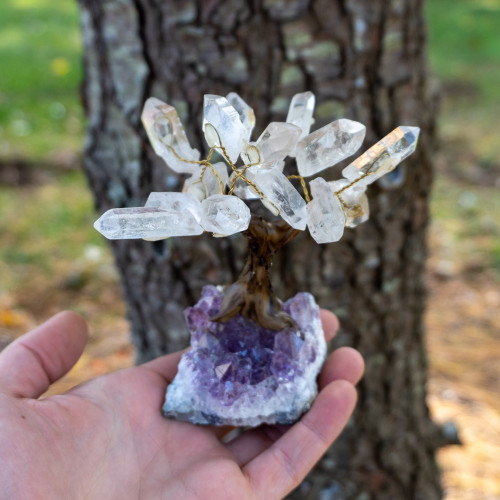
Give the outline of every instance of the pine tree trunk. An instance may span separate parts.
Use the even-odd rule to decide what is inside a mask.
[[[85,56],[86,79],[82,89],[89,124],[84,166],[100,212],[113,207],[142,205],[150,191],[179,190],[184,180],[170,172],[154,154],[139,121],[144,99],[153,95],[177,107],[192,142],[203,148],[200,121],[203,93],[223,94],[235,90],[254,107],[260,129],[270,121],[283,120],[292,94],[309,89],[317,95],[316,127],[342,116],[356,119],[367,125],[367,146],[373,143],[399,124],[421,126],[422,134],[416,154],[406,162],[407,180],[401,188],[385,190],[375,184],[370,190],[371,220],[354,230],[347,230],[342,243],[318,246],[304,233],[288,246],[274,265],[274,285],[278,295],[285,300],[299,290],[313,292],[322,306],[335,310],[343,323],[338,343],[356,346],[366,358],[366,375],[359,388],[359,406],[345,434],[292,497],[332,499],[440,499],[439,477],[434,457],[437,433],[426,408],[426,359],[423,336],[425,237],[428,214],[428,196],[432,177],[430,156],[435,116],[426,76],[423,0],[129,0],[80,0]],[[202,285],[234,282],[243,264],[246,243],[242,237],[221,238],[180,238],[154,243],[139,241],[116,241],[112,245],[121,276],[139,362],[186,346],[187,336],[182,309],[198,300]]]

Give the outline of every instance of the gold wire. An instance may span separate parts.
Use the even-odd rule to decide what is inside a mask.
[[[212,171],[218,180],[221,188],[221,193],[223,194],[225,190],[225,185],[215,168],[210,161],[212,155],[215,149],[220,149],[222,154],[234,172],[236,172],[235,181],[240,178],[254,189],[260,198],[264,198],[263,193],[258,189],[256,185],[243,175],[243,173],[248,167],[256,165],[258,163],[246,165],[241,171],[236,167],[229,157],[225,148],[221,143],[220,136],[216,128],[212,126],[217,135],[219,144],[211,147],[206,159],[197,161],[184,159],[175,151],[171,145],[166,146],[171,150],[175,157],[181,161],[188,163],[202,165],[205,167],[210,167]],[[207,168],[204,168],[201,173],[200,180],[195,182],[201,182],[204,188],[206,195],[206,188],[202,179]],[[235,182],[234,182],[229,194],[232,194]]]
[[[261,160],[260,151],[256,148],[259,155],[259,161],[254,163],[246,164],[243,168],[239,169],[234,165],[221,141],[220,136],[216,128],[212,126],[218,138],[218,144],[211,147],[206,159],[197,161],[184,159],[175,151],[172,145],[166,144],[178,160],[192,164],[203,165],[199,179],[192,184],[201,183],[206,197],[207,191],[203,178],[207,168],[210,168],[218,180],[222,195],[225,191],[225,184],[213,165],[210,161],[215,149],[220,149],[223,156],[231,168],[235,175],[227,195],[232,195],[236,185],[237,180],[240,179],[247,183],[256,193],[260,199],[264,199],[265,197],[261,190],[251,181],[244,175],[247,169],[253,166],[259,165]],[[306,202],[310,202],[310,197],[305,180],[302,176],[296,175],[291,175],[287,179],[299,179],[305,196]],[[338,194],[360,180],[368,174],[365,175],[348,186],[335,193],[344,207],[345,204]],[[279,212],[278,207],[269,200],[265,200],[269,203]]]
[[[311,200],[310,197],[304,177],[303,177],[299,175],[291,175],[286,177],[289,179],[299,179],[301,185],[303,190],[305,199],[308,204]]]
[[[356,179],[338,191],[334,193],[337,197],[343,206],[347,208],[348,207],[343,200],[340,195],[340,194],[354,185],[363,179],[370,175],[370,172],[376,164],[377,163],[383,159],[390,157],[389,153],[386,151],[375,161],[371,164],[369,168],[362,176],[357,179]]]

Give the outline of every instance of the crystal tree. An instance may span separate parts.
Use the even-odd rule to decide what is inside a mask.
[[[154,98],[146,100],[142,120],[153,148],[173,171],[187,175],[182,192],[152,192],[143,207],[111,209],[95,223],[96,229],[109,239],[141,238],[150,241],[210,232],[216,237],[225,237],[243,231],[248,239],[248,259],[237,282],[227,287],[205,286],[199,303],[184,312],[191,335],[191,349],[181,359],[178,374],[168,389],[163,412],[167,416],[202,424],[257,426],[262,423],[293,423],[310,405],[317,394],[316,377],[327,353],[317,305],[310,294],[300,293],[284,303],[273,294],[269,273],[274,254],[284,245],[307,227],[313,239],[320,244],[339,241],[346,227],[355,227],[369,218],[367,186],[393,170],[415,150],[419,133],[418,127],[399,126],[342,170],[342,178],[328,182],[317,174],[353,155],[363,143],[366,131],[364,124],[346,119],[339,119],[311,133],[315,98],[310,91],[293,96],[286,122],[271,122],[256,141],[250,141],[256,118],[251,107],[235,92],[226,96],[204,95],[203,131],[209,150],[205,159],[191,147],[175,108]],[[259,200],[273,214],[264,218],[249,210],[250,200]],[[301,186],[299,192],[292,181]]]

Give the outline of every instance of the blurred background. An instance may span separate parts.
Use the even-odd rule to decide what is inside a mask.
[[[447,499],[500,499],[500,284],[500,142],[498,134],[500,107],[500,0],[429,0],[427,7],[429,27],[429,64],[442,93],[439,112],[440,144],[436,156],[436,173],[432,199],[432,223],[429,234],[427,337],[430,363],[429,406],[436,421],[454,421],[463,444],[444,448],[439,453]],[[61,309],[70,308],[82,313],[90,323],[91,338],[88,348],[76,367],[50,391],[59,392],[93,376],[133,364],[133,352],[127,336],[128,329],[116,271],[105,240],[91,227],[97,216],[79,163],[85,134],[78,87],[82,78],[81,45],[77,4],[70,0],[2,0],[0,8],[0,348]]]

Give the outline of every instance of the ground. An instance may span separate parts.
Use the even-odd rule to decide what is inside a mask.
[[[430,26],[430,60],[441,89],[440,147],[436,155],[437,174],[432,197],[432,222],[429,233],[427,336],[430,368],[428,404],[435,419],[440,422],[454,421],[463,445],[445,447],[438,453],[448,500],[500,500],[500,330],[500,196],[500,146],[495,125],[499,114],[500,44],[496,29],[500,24],[500,6],[497,0],[432,0],[427,4]],[[41,0],[4,0],[0,5],[0,67],[0,200],[0,349],[22,333],[61,309],[72,308],[84,315],[90,324],[91,339],[84,355],[72,371],[50,391],[61,392],[83,380],[134,363],[118,280],[106,242],[91,228],[96,216],[78,161],[83,129],[77,91],[81,74],[76,2]]]

